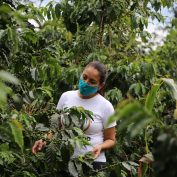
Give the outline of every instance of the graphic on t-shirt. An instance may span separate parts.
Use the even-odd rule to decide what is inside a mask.
[[[91,124],[91,120],[92,119],[88,118],[84,120],[84,124],[82,125],[81,129],[84,131],[88,130]]]

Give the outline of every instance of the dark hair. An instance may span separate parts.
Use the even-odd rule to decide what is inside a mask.
[[[100,77],[100,84],[106,83],[107,75],[107,71],[105,65],[101,63],[98,61],[93,61],[91,62],[85,66],[88,67],[92,67],[96,69],[99,73]],[[100,93],[103,97],[104,95],[104,93],[103,88],[99,90],[98,93]]]

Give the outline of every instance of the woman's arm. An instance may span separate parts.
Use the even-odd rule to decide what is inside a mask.
[[[102,150],[110,149],[111,148],[115,145],[116,139],[116,134],[115,127],[110,127],[112,128],[108,128],[104,130],[104,142],[101,144],[97,145],[93,148],[94,158],[96,159],[100,154]]]
[[[46,147],[46,141],[44,141],[41,139],[37,141],[36,141],[33,146],[32,149],[32,153],[36,154],[37,152],[41,150],[45,145]],[[64,94],[62,94],[58,102],[57,107],[58,110],[63,109],[63,102],[65,99],[64,98]],[[52,133],[50,130],[48,133],[44,135],[44,137],[50,139],[48,140],[52,140]],[[61,127],[59,128],[62,128],[63,124],[62,126],[62,121],[61,123]]]

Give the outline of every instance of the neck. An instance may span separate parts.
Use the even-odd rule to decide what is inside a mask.
[[[85,96],[80,93],[80,91],[78,91],[78,94],[80,98],[84,99],[88,99],[93,97],[97,95],[98,93],[97,92],[93,94],[86,96]]]

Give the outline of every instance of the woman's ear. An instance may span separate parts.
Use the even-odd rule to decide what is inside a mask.
[[[103,83],[99,85],[99,90],[100,90],[104,87],[105,83],[104,81]]]

